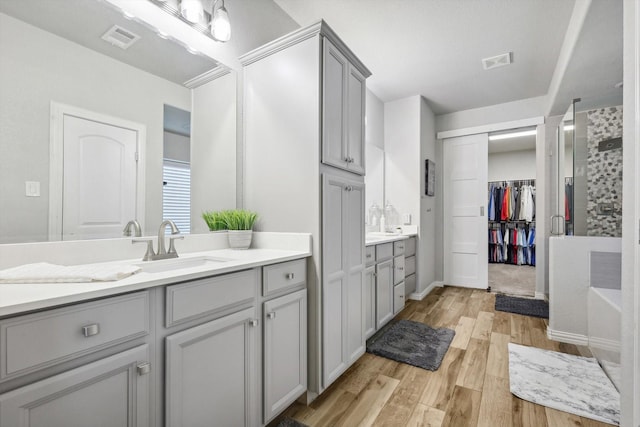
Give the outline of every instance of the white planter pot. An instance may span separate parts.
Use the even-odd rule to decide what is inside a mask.
[[[252,230],[228,230],[228,236],[229,244],[230,248],[235,249],[247,249],[250,247],[252,238]]]

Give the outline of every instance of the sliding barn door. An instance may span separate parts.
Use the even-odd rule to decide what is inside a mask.
[[[444,156],[443,184],[444,190],[444,274],[445,284],[474,288],[486,288],[488,284],[488,232],[486,215],[488,171],[488,134],[478,134],[447,139],[443,140]]]

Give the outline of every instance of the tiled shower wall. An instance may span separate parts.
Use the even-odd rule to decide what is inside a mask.
[[[587,111],[587,146],[588,150],[587,171],[587,234],[591,236],[598,236],[621,237],[622,203],[622,148],[617,148],[605,151],[599,151],[598,146],[601,141],[622,137],[623,122],[622,117],[622,106],[617,106]],[[613,214],[609,215],[598,214],[598,203],[613,203]]]

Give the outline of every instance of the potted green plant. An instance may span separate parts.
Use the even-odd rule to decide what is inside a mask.
[[[208,227],[211,232],[217,232],[226,231],[227,227],[223,217],[223,212],[217,211],[206,211],[202,213],[202,217],[206,223]]]
[[[252,229],[258,217],[257,213],[241,209],[239,210],[230,210],[222,211],[222,219],[228,231],[229,246],[234,249],[248,249],[251,243],[252,237]]]

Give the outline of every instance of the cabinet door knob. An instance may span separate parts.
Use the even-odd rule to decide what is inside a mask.
[[[148,374],[150,372],[151,364],[148,362],[145,362],[138,364],[137,367],[136,367],[138,375],[140,375],[140,376]]]
[[[373,256],[371,254],[367,254],[366,257],[366,258],[370,258]]]
[[[267,318],[272,319],[274,319],[276,316],[276,312],[270,312],[268,313],[267,314]]]
[[[255,327],[258,325],[258,320],[256,319],[250,319],[249,322],[248,322],[250,326]]]
[[[398,267],[398,270],[402,271],[405,269],[402,267]]]
[[[399,298],[404,299],[404,295],[399,295]]]
[[[88,325],[82,327],[83,336],[88,337],[96,335],[100,332],[100,328],[98,323],[94,324]]]
[[[290,280],[294,279],[295,276],[294,273],[288,273],[285,275],[286,279]]]

